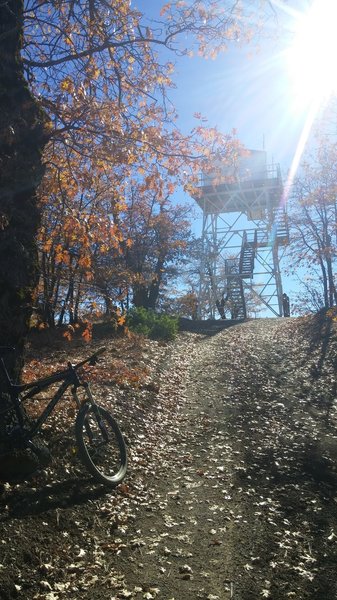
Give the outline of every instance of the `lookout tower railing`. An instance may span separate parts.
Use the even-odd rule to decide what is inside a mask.
[[[282,316],[282,286],[279,265],[279,248],[288,244],[289,236],[286,209],[283,203],[283,186],[280,167],[276,164],[267,165],[265,151],[251,151],[235,167],[216,165],[210,172],[201,174],[198,187],[192,196],[203,212],[203,228],[202,233],[204,253],[202,261],[199,299],[200,315],[215,317],[224,296],[224,290],[235,298],[234,304],[240,305],[239,312],[241,318],[246,312],[244,290],[251,288],[250,298],[260,296],[261,302],[274,315]],[[235,275],[228,272],[228,259],[235,260]]]

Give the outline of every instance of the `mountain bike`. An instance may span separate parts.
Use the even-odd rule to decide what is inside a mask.
[[[71,387],[71,394],[78,411],[75,422],[75,434],[79,456],[83,464],[94,478],[99,482],[113,487],[119,484],[126,475],[127,467],[127,454],[125,442],[117,421],[106,409],[96,404],[89,384],[78,371],[87,363],[92,366],[96,364],[100,355],[104,352],[106,348],[101,348],[84,360],[74,365],[69,362],[64,370],[58,371],[44,378],[22,384],[16,384],[10,378],[5,361],[6,354],[15,352],[15,348],[0,346],[0,371],[5,388],[0,394],[0,420],[7,423],[6,428],[6,446],[9,451],[30,449],[42,463],[47,447],[41,448],[38,437],[44,424],[65,393],[67,389]],[[25,408],[25,403],[32,398],[57,382],[62,382],[47,405],[36,419],[30,419]],[[78,390],[83,390],[80,399]]]

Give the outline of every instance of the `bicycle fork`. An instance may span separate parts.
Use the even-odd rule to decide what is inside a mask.
[[[84,382],[77,386],[72,388],[72,394],[78,409],[80,409],[83,404],[78,397],[77,392],[78,387],[83,387],[85,391],[86,400],[84,401],[91,405],[94,414],[100,431],[102,435],[104,443],[108,442],[109,438],[108,432],[105,424],[102,418],[98,407],[94,399],[88,382]],[[90,444],[93,444],[94,440],[94,434],[87,419],[86,418],[84,425]]]

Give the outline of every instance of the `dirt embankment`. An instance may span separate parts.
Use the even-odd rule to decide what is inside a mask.
[[[1,495],[0,560],[1,598],[115,600],[124,598],[170,600],[206,600],[309,599],[329,600],[337,597],[335,570],[337,554],[337,470],[336,339],[333,322],[323,316],[313,319],[259,320],[233,326],[215,335],[183,333],[174,344],[109,342],[104,370],[97,372],[97,381],[103,381],[103,401],[114,410],[127,437],[130,459],[129,473],[124,483],[111,493],[91,482],[73,453],[73,438],[68,409],[60,411],[47,433],[54,458],[52,465],[28,483],[5,486]],[[62,350],[49,361],[63,363]],[[83,348],[72,351],[82,356]],[[93,384],[98,393],[102,386]]]

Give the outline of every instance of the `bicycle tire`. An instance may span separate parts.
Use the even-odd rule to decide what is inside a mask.
[[[85,403],[80,410],[77,416],[75,424],[75,432],[79,455],[84,465],[94,478],[101,483],[114,487],[118,485],[124,479],[127,469],[127,451],[123,436],[116,421],[108,411],[97,405]]]

